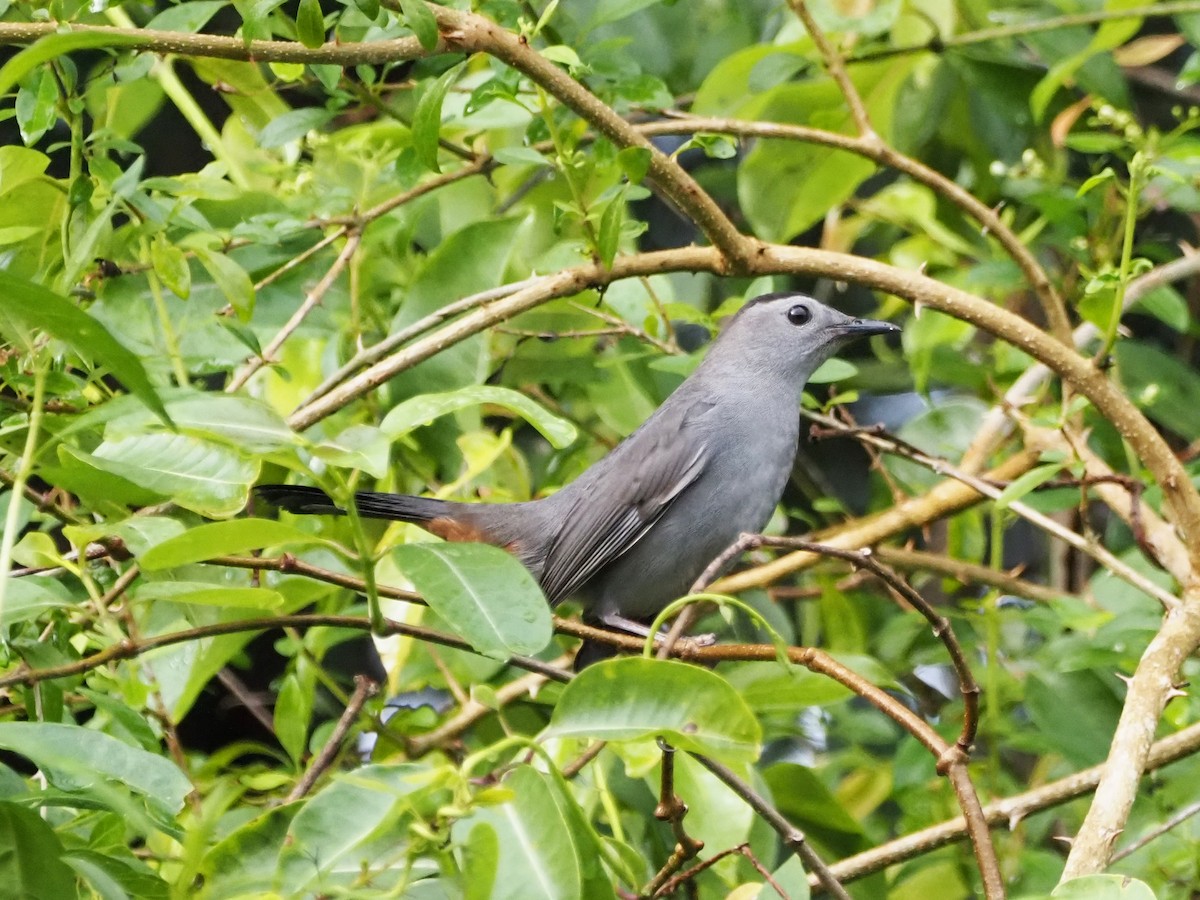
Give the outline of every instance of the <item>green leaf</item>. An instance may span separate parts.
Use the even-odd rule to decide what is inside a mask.
[[[1111,677],[1106,677],[1094,669],[1064,672],[1043,669],[1041,674],[1029,677],[1025,695],[1026,707],[1038,738],[1038,750],[1044,752],[1047,747],[1059,752],[1078,767],[1095,765],[1104,759],[1121,710],[1121,704]],[[1072,718],[1072,728],[1055,728],[1062,718],[1062,700],[1069,696],[1072,711],[1078,715]]]
[[[624,148],[617,153],[617,162],[625,175],[632,184],[639,184],[644,178],[647,173],[652,159],[650,150],[644,147],[633,146]]]
[[[5,627],[19,622],[39,619],[45,612],[71,605],[73,601],[61,584],[55,579],[36,576],[27,576],[22,578],[10,578],[5,589],[5,600],[0,617],[0,627]]]
[[[822,706],[845,700],[854,695],[849,689],[827,677],[797,666],[785,668],[774,662],[756,662],[732,665],[725,674],[726,679],[736,690],[750,708],[759,716],[792,714],[796,708]]]
[[[830,209],[844,203],[876,169],[875,163],[844,151],[791,141],[762,140],[749,152],[738,171],[738,194],[746,215],[762,238],[786,242],[826,217]],[[802,82],[782,84],[760,95],[754,106],[743,113],[767,120],[845,131],[851,124],[840,92],[828,78]],[[854,66],[852,73],[877,131],[887,140],[891,132],[897,95],[913,66],[913,59],[889,63],[870,63]]]
[[[355,5],[363,14],[368,20],[373,21],[378,18],[381,8],[380,0],[355,0]],[[327,89],[330,86],[326,85]]]
[[[406,23],[413,31],[421,45],[427,51],[433,51],[437,46],[439,38],[439,33],[436,19],[424,0],[400,0],[400,7]]]
[[[147,751],[157,753],[161,748],[160,740],[141,712],[135,710],[116,697],[87,688],[80,688],[78,692],[95,706],[98,717],[96,721],[102,724],[102,730],[115,736],[126,735]]]
[[[481,807],[460,826],[470,829],[465,845],[472,873],[490,883],[473,885],[470,896],[498,900],[601,900],[615,896],[602,867],[599,841],[576,802],[561,780],[522,765],[502,782],[512,793],[511,799],[501,805]],[[485,859],[489,864],[486,874],[482,870]]]
[[[49,157],[33,149],[19,146],[11,145],[0,147],[0,196],[27,182],[38,178],[44,173],[49,164]]]
[[[204,524],[158,544],[140,556],[139,562],[143,569],[150,571],[172,568],[203,561],[214,557],[244,553],[248,551],[287,544],[299,544],[306,545],[326,543],[319,538],[278,521],[254,518],[245,518]]]
[[[14,107],[14,111],[21,136],[24,141],[31,144],[39,141],[58,119],[58,90],[54,73],[47,69],[32,74],[26,83],[18,90]]]
[[[8,801],[0,801],[0,895],[6,898],[64,898],[77,896],[74,871],[62,861],[64,849],[57,835],[36,811]]]
[[[602,265],[607,268],[611,267],[619,248],[625,205],[623,191],[609,201],[605,208],[600,220],[597,238],[597,249]]]
[[[811,4],[812,15],[822,30],[832,32],[847,32],[868,37],[882,34],[892,27],[901,11],[901,0],[879,0],[868,7],[865,13],[855,9],[843,14],[843,5],[833,0],[817,0]]]
[[[159,231],[150,246],[151,263],[157,276],[169,290],[182,299],[186,299],[190,296],[191,282],[191,273],[187,258],[182,249],[167,240],[165,233]]]
[[[1112,50],[1124,43],[1137,33],[1143,21],[1139,18],[1118,16],[1104,22],[1096,29],[1086,47],[1074,54],[1062,57],[1054,62],[1029,96],[1029,105],[1036,119],[1042,120],[1059,89],[1072,81],[1074,76],[1095,56]],[[1104,7],[1114,12],[1139,6],[1138,0],[1108,0]]]
[[[51,784],[64,791],[84,791],[110,780],[119,782],[131,790],[144,796],[149,803],[168,816],[178,813],[192,787],[187,777],[165,757],[136,748],[106,734],[81,727],[44,722],[2,722],[0,726],[0,747],[25,757],[38,766]]]
[[[124,542],[128,550],[136,556],[143,554],[155,545],[185,532],[186,526],[176,519],[160,516],[139,515],[120,521],[114,520],[82,526],[70,525],[64,526],[64,534],[77,550],[83,550],[88,543],[110,536],[118,537]]]
[[[296,18],[297,35],[301,43],[310,49],[314,49],[323,45],[325,40],[325,30],[324,19],[322,14],[320,0],[300,0],[297,11]]]
[[[180,505],[206,516],[225,517],[240,511],[247,501],[250,487],[258,477],[260,461],[247,458],[227,447],[182,434],[161,433],[140,435],[102,443],[93,454],[76,452],[76,458],[96,468],[130,480],[149,490],[172,499]]]
[[[446,304],[502,283],[510,259],[520,252],[518,237],[523,228],[523,220],[513,217],[477,220],[442,238],[408,287],[404,302],[391,323],[388,333],[393,333],[443,308]],[[479,384],[486,381],[492,359],[485,336],[478,335],[457,343],[395,378],[389,385],[398,399]]]
[[[505,165],[533,165],[541,167],[547,167],[552,165],[551,161],[537,150],[531,147],[515,146],[500,148],[493,155],[496,160]]]
[[[1146,293],[1137,303],[1135,309],[1150,315],[1179,332],[1186,332],[1190,326],[1191,318],[1187,301],[1175,290],[1168,285],[1163,285]]]
[[[270,809],[231,831],[211,848],[202,860],[200,872],[204,877],[205,894],[214,897],[250,896],[259,893],[270,897],[276,881],[275,875],[278,861],[288,839],[288,829],[293,819],[302,808],[300,804],[289,804]]]
[[[159,601],[256,610],[277,610],[285,604],[285,598],[278,592],[270,589],[217,584],[206,582],[151,581],[140,584],[133,593],[137,600],[150,602]]]
[[[166,424],[173,425],[140,360],[120,343],[98,320],[79,309],[67,299],[45,288],[0,270],[0,330],[14,340],[27,343],[32,332],[42,331],[71,346],[83,359],[96,362],[106,368]]]
[[[23,242],[28,238],[40,233],[45,229],[40,226],[13,226],[11,227],[0,227],[0,246],[6,246]]]
[[[463,543],[419,543],[394,547],[393,556],[397,566],[411,581],[433,609],[480,653],[497,658],[538,653],[549,643],[553,632],[551,615],[543,593],[530,573],[511,555],[491,545]]]
[[[994,501],[995,508],[999,510],[1007,509],[1012,504],[1059,474],[1063,469],[1063,463],[1051,463],[1035,467],[1011,482]]]
[[[267,453],[296,446],[301,440],[272,408],[257,398],[219,393],[204,393],[187,389],[164,390],[161,398],[178,431],[205,439],[212,439],[252,454]],[[113,417],[105,427],[105,439],[117,440],[156,431],[156,425],[144,411],[135,408],[130,412]]]
[[[218,12],[230,4],[225,0],[187,0],[189,1],[166,9],[154,16],[144,27],[148,30],[158,30],[196,33]]]
[[[366,425],[352,425],[330,440],[322,442],[313,449],[314,455],[331,465],[342,468],[362,470],[377,478],[384,478],[388,472],[391,447],[387,434],[378,428]]]
[[[751,91],[758,93],[790,80],[797,74],[810,68],[812,64],[806,56],[797,53],[781,52],[767,56],[755,63],[750,72],[748,83]]]
[[[295,109],[273,119],[259,134],[259,146],[268,149],[278,148],[303,137],[311,131],[321,128],[335,117],[335,111],[314,107]]]
[[[0,69],[0,96],[7,94],[26,75],[45,63],[77,50],[90,49],[112,49],[146,43],[147,39],[141,35],[106,32],[68,32],[46,35],[14,56]]]
[[[312,690],[306,690],[295,673],[290,673],[284,679],[276,700],[273,719],[276,735],[295,765],[299,763],[306,749],[308,730],[312,712]]]
[[[577,52],[572,48],[566,45],[552,45],[540,50],[542,57],[565,66],[573,70],[581,68],[583,64]]]
[[[285,896],[296,897],[327,892],[332,883],[344,883],[348,895],[367,863],[385,861],[382,869],[395,859],[397,835],[405,834],[400,817],[411,812],[411,797],[431,780],[428,768],[414,764],[365,766],[340,776],[313,796],[292,820],[283,850],[279,855],[275,892]]]
[[[709,159],[733,159],[738,153],[738,143],[728,135],[716,134],[695,133],[685,146],[696,147],[702,150]]]
[[[673,661],[628,658],[607,660],[585,668],[566,688],[552,716],[547,736],[582,737],[605,740],[637,740],[661,735],[677,747],[736,761],[752,761],[760,754],[762,733],[758,721],[736,690],[718,675],[699,667]]]
[[[392,441],[415,428],[429,423],[444,415],[464,408],[485,404],[500,406],[520,415],[538,430],[556,449],[564,449],[577,439],[577,430],[572,423],[550,412],[534,401],[514,390],[490,385],[474,385],[439,394],[426,394],[404,401],[389,412],[379,427]]]
[[[1156,347],[1131,340],[1118,341],[1115,350],[1119,379],[1132,400],[1144,409],[1150,418],[1189,441],[1200,437],[1200,406],[1196,399],[1200,394],[1200,377],[1192,367]]]
[[[243,321],[247,321],[254,310],[255,296],[253,285],[246,271],[232,259],[224,254],[196,246],[193,251],[230,305]]]
[[[791,854],[772,874],[772,880],[783,892],[782,896],[771,883],[765,883],[752,900],[809,900],[811,893],[807,874],[799,857]]]
[[[1126,875],[1110,874],[1098,874],[1074,878],[1058,885],[1053,891],[1050,896],[1056,900],[1156,900],[1156,894],[1144,882]]]
[[[658,4],[663,0],[603,0],[595,4],[588,27],[589,31],[600,25],[616,22],[644,8]]]
[[[853,377],[858,373],[857,367],[848,361],[835,358],[830,358],[824,362],[808,380],[808,384],[821,384],[834,382]]]
[[[812,831],[817,839],[847,853],[859,848],[864,837],[863,828],[822,781],[817,770],[794,763],[776,763],[765,771],[765,779],[779,809],[792,821],[807,831]],[[848,836],[852,842],[845,842]]]
[[[128,862],[115,856],[86,849],[77,848],[65,853],[62,859],[84,879],[97,895],[103,898],[136,898],[140,900],[168,900],[170,893],[167,883],[146,868],[143,864],[132,859]]]
[[[419,100],[413,115],[412,130],[412,145],[417,158],[426,168],[440,173],[438,154],[443,102],[451,86],[458,77],[465,63],[461,63],[446,71],[434,82],[426,87]]]
[[[1085,180],[1080,186],[1076,192],[1076,197],[1082,197],[1098,186],[1116,178],[1115,172],[1112,168],[1106,166],[1103,170]]]

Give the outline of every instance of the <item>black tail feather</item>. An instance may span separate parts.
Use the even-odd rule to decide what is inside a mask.
[[[360,515],[367,517],[421,523],[446,515],[449,504],[445,501],[408,495],[376,492],[358,492],[355,496],[355,504]],[[300,514],[344,514],[345,510],[335,504],[329,496],[319,489],[305,486],[270,484],[258,486],[255,490],[257,495],[271,504],[290,512]]]

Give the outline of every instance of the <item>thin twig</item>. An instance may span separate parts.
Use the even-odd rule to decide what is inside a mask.
[[[789,4],[796,15],[800,18],[820,53],[826,69],[841,93],[845,101],[860,137],[870,142],[880,143],[879,137],[872,126],[863,100],[849,76],[842,56],[834,49],[808,9],[805,0],[789,0]]]
[[[0,689],[19,684],[34,685],[41,682],[80,675],[113,662],[133,659],[157,649],[215,636],[248,632],[273,630],[289,627],[328,627],[371,631],[371,620],[362,616],[310,614],[295,614],[253,618],[223,622],[144,637],[139,640],[125,638],[95,653],[69,663],[33,669],[21,665],[0,677]],[[420,640],[468,651],[474,651],[468,642],[456,636],[415,625],[387,620],[383,634],[399,634]],[[564,682],[570,680],[570,673],[531,657],[515,656],[507,660],[510,665],[543,674],[554,680]],[[591,629],[590,639],[606,640],[630,651],[640,648],[640,639],[619,635],[598,629]]]
[[[33,504],[35,508],[41,512],[49,513],[62,522],[68,524],[80,522],[80,515],[65,506],[54,495],[54,490],[42,493],[26,482],[22,487],[22,495]],[[16,484],[16,476],[7,470],[0,467],[0,485],[11,488]],[[47,409],[49,404],[43,403],[43,409]]]
[[[1053,335],[1060,340],[1069,340],[1071,330],[1062,298],[1039,260],[994,208],[982,202],[957,182],[918,160],[899,151],[884,141],[839,133],[810,126],[673,113],[669,118],[637,125],[646,135],[693,134],[700,132],[735,135],[739,137],[798,141],[839,149],[870,160],[904,174],[948,200],[981,225],[980,235],[991,235],[1017,264],[1037,296]]]
[[[230,381],[226,389],[230,394],[242,387],[259,370],[273,360],[283,344],[302,323],[307,316],[320,304],[329,290],[347,266],[360,244],[361,236],[359,232],[350,232],[340,254],[317,284],[306,296],[304,300],[285,324],[266,346],[259,355],[250,360]]]
[[[703,232],[722,257],[722,267],[745,272],[758,248],[757,241],[742,234],[708,192],[704,191],[677,161],[663,152],[578,81],[537,51],[526,38],[499,27],[484,16],[435,5],[430,7],[436,17],[441,35],[448,47],[466,52],[483,52],[524,74],[620,148],[639,148],[649,156],[646,179]],[[385,5],[396,9],[396,0],[386,0]]]
[[[501,686],[494,691],[495,704],[486,705],[469,697],[456,714],[431,731],[406,739],[406,747],[409,758],[417,758],[457,737],[485,716],[495,711],[496,707],[503,707],[526,695],[533,695],[549,679],[541,673],[529,673]],[[552,666],[565,669],[570,663],[569,657],[563,656],[553,661]]]
[[[342,226],[327,234],[303,251],[292,257],[273,270],[253,285],[253,289],[256,293],[312,257],[328,246],[346,235],[350,230],[348,226]]]
[[[812,874],[826,891],[840,900],[851,900],[850,896],[830,869],[808,843],[802,831],[795,827],[770,803],[726,766],[707,756],[691,752],[692,757],[725,784],[775,830],[788,850],[800,858],[806,870]]]
[[[564,778],[571,779],[599,755],[606,745],[607,741],[599,740],[589,745],[578,757],[562,767],[561,772]]]
[[[692,867],[674,876],[665,883],[653,894],[654,898],[671,896],[684,883],[694,880],[697,875],[710,868],[728,856],[739,854],[746,858],[782,900],[790,900],[789,896],[765,866],[755,857],[748,844],[744,843],[716,853]]]
[[[1011,412],[1032,401],[1054,373],[1044,362],[1038,362],[1026,369],[1013,383],[1005,393],[1002,401],[985,414],[971,443],[960,460],[960,468],[973,474],[978,472],[1012,430]],[[1200,273],[1200,254],[1190,250],[1183,256],[1155,268],[1134,280],[1127,288],[1124,301],[1126,311],[1152,291],[1166,284],[1190,278]],[[1084,322],[1073,330],[1070,344],[1080,351],[1085,350],[1100,334],[1099,328],[1090,322]]]
[[[1200,801],[1196,801],[1179,810],[1165,821],[1118,851],[1111,858],[1110,863],[1115,863],[1128,856],[1170,831],[1188,819],[1200,813]]]
[[[237,700],[265,730],[270,735],[275,736],[275,727],[273,717],[260,700],[252,694],[246,685],[233,671],[230,667],[226,666],[219,670],[216,677],[226,689],[230,691]]]
[[[349,731],[367,701],[378,692],[379,685],[365,676],[358,674],[355,678],[355,689],[343,713],[336,724],[329,738],[302,777],[288,794],[284,803],[294,802],[306,796],[318,779],[336,758]]]
[[[1008,509],[1077,550],[1091,557],[1118,577],[1157,600],[1168,610],[1178,608],[1180,599],[1125,563],[1097,541],[1086,538],[1068,529],[1055,520],[1019,500],[1013,500],[1006,505]],[[929,456],[916,448],[878,432],[856,429],[853,436],[888,452],[895,453],[929,468],[938,474],[957,479],[979,493],[994,500],[1001,496],[1003,490],[981,478],[963,471],[941,459]],[[810,414],[811,418],[831,428],[843,428],[842,424],[832,417]]]
[[[887,546],[877,546],[873,549],[877,557],[890,565],[900,568],[927,571],[949,577],[965,585],[982,584],[1008,594],[1045,603],[1057,601],[1068,595],[1019,577],[1013,572],[999,572],[987,566],[957,559],[941,554],[912,549]]]
[[[897,56],[930,51],[938,52],[1011,38],[1019,38],[1045,32],[1108,22],[1154,17],[1163,17],[1200,12],[1200,3],[1193,0],[1179,0],[1136,7],[1081,11],[1063,15],[966,32],[955,35],[937,35],[924,42],[902,46],[872,49],[851,57],[849,63],[868,62]]]
[[[876,559],[869,548],[855,551],[830,546],[801,539],[756,535],[755,542],[758,546],[769,546],[805,550],[845,561],[858,568],[868,570],[898,594],[929,621],[935,635],[944,645],[957,675],[964,702],[964,722],[957,744],[964,754],[968,754],[974,742],[978,720],[978,698],[980,690],[972,674],[965,655],[948,619],[938,614],[920,593],[891,570]]]
[[[831,869],[841,882],[846,883],[863,878],[897,864],[966,838],[966,822],[960,817],[909,834],[831,865]],[[1015,829],[1020,821],[1038,812],[1060,805],[1094,790],[1106,766],[1101,764],[1022,793],[987,804],[982,811],[989,826]],[[1151,749],[1147,760],[1146,771],[1156,770],[1200,751],[1200,724],[1193,724],[1175,734],[1156,742]],[[810,886],[817,890],[820,884],[814,876],[809,875]]]
[[[364,368],[381,360],[411,340],[432,329],[449,318],[492,301],[500,299],[539,282],[541,277],[536,276],[519,281],[499,286],[457,300],[414,322],[375,344],[360,351],[314,389],[293,414],[297,413]]]
[[[983,500],[984,496],[959,481],[947,478],[924,494],[877,513],[817,532],[811,537],[824,544],[850,549],[875,545],[879,542],[954,514]],[[711,586],[718,593],[737,593],[751,588],[765,586],[793,573],[809,568],[820,560],[819,555],[797,551],[752,568],[723,577]],[[1026,450],[1017,453],[983,476],[986,480],[1007,482],[1029,470],[1040,458],[1036,451]]]
[[[657,741],[661,754],[659,801],[654,811],[655,818],[670,824],[677,844],[665,863],[641,891],[641,896],[654,896],[673,875],[679,871],[687,860],[694,858],[704,846],[704,842],[689,835],[684,827],[683,821],[689,808],[675,792],[674,785],[675,748],[661,738]]]

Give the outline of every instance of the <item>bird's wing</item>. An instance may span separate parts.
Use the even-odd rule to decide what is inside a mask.
[[[546,596],[553,605],[567,598],[601,568],[624,553],[640,540],[703,471],[707,452],[706,443],[687,433],[688,420],[698,413],[708,412],[709,403],[672,422],[669,417],[639,435],[631,436],[624,450],[602,476],[581,486],[580,495],[566,511],[565,520],[546,555],[540,582]]]

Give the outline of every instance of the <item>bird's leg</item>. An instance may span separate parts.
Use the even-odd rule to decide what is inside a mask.
[[[599,617],[599,621],[607,627],[633,635],[644,638],[650,634],[650,629],[647,625],[614,613],[605,613]]]
[[[606,613],[597,618],[599,622],[610,628],[644,638],[650,636],[650,627],[642,623],[614,613]],[[685,642],[689,645],[695,647],[704,647],[713,645],[716,641],[716,636],[713,632],[681,638],[681,643]],[[666,638],[669,629],[664,628],[658,632],[655,639],[657,643]]]

